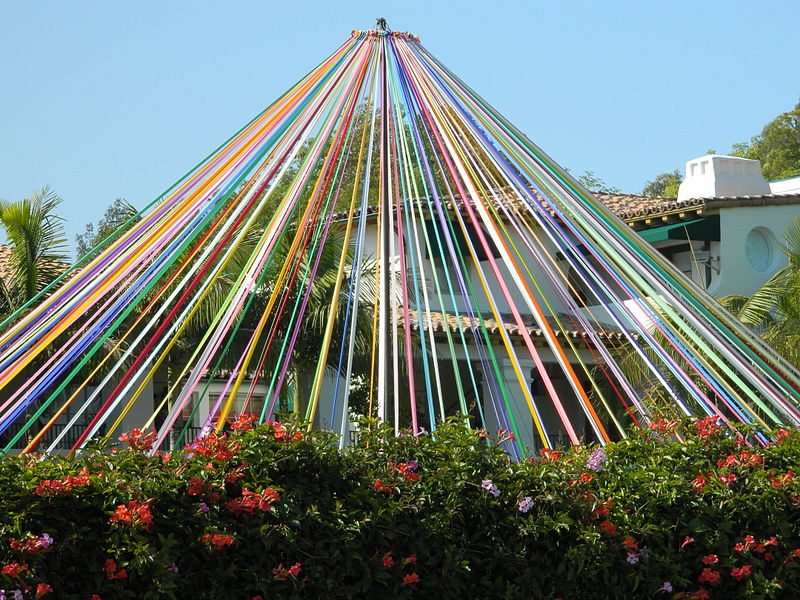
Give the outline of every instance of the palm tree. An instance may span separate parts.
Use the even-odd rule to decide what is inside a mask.
[[[67,268],[66,239],[64,234],[63,219],[54,213],[63,200],[49,186],[45,186],[25,199],[17,202],[0,201],[0,223],[5,231],[10,250],[9,268],[0,278],[0,314],[9,314],[24,306],[62,273]]]

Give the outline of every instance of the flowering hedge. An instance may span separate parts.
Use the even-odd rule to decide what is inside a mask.
[[[614,598],[800,598],[800,483],[795,478],[800,452],[800,433],[776,432],[777,442],[763,447],[754,434],[734,435],[709,420],[681,424],[661,422],[629,439],[604,447],[547,452],[537,460],[508,461],[502,442],[454,423],[443,425],[434,435],[397,437],[382,428],[363,433],[357,446],[340,453],[325,432],[306,435],[293,426],[274,423],[253,428],[244,416],[225,435],[213,435],[191,450],[148,457],[151,437],[136,431],[124,436],[125,450],[96,449],[76,457],[41,460],[6,457],[0,466],[0,597],[96,600],[175,598],[540,598],[568,600]]]

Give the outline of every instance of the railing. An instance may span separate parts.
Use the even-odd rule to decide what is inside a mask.
[[[58,451],[65,451],[70,449],[78,440],[81,434],[85,430],[86,424],[76,425],[71,426],[53,450]],[[42,452],[48,448],[53,442],[66,428],[66,424],[59,424],[55,424],[47,431],[39,442],[35,450]],[[23,427],[25,423],[13,423],[0,437],[0,449],[4,448],[19,432]],[[36,428],[32,428],[17,440],[11,452],[22,450],[37,433]]]

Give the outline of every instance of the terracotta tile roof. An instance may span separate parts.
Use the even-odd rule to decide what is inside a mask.
[[[647,218],[658,217],[669,214],[685,212],[707,212],[727,208],[747,206],[771,206],[800,204],[800,193],[782,194],[770,194],[746,196],[729,196],[696,198],[680,201],[675,198],[650,197],[646,196],[629,194],[613,194],[602,192],[593,192],[594,196],[600,200],[621,218],[629,222]]]
[[[653,197],[633,194],[620,194],[601,192],[591,192],[595,197],[606,205],[613,212],[622,219],[629,220],[642,217],[659,215],[668,212],[702,207],[703,199],[693,199],[679,202],[676,198]]]
[[[454,333],[460,329],[467,333],[480,332],[480,323],[478,318],[435,311],[422,311],[422,329],[428,331],[431,327],[435,333],[445,332],[445,325]],[[501,326],[512,336],[521,336],[521,330],[511,315],[501,315],[502,323],[498,324],[497,320],[488,315],[481,315],[489,335],[497,335]],[[619,331],[606,329],[596,331],[598,338],[608,343],[625,340],[625,334]],[[529,335],[534,338],[544,338],[544,331],[537,326],[533,318],[529,315],[523,315],[523,322]],[[580,330],[561,330],[553,318],[548,318],[550,323],[557,338],[566,337],[581,339],[583,335]],[[409,310],[412,331],[419,331],[419,310]],[[403,311],[398,309],[398,325],[403,328],[404,324]]]

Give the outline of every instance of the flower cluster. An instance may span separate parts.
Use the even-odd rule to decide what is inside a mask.
[[[186,493],[191,496],[199,496],[207,499],[214,500],[219,499],[219,493],[215,491],[211,483],[207,482],[204,482],[194,475],[189,481],[189,486]]]
[[[383,482],[382,479],[377,479],[373,482],[373,486],[377,491],[384,492],[392,492],[394,489],[394,487],[388,484]]]
[[[418,467],[416,461],[412,460],[407,463],[399,463],[396,465],[392,462],[387,462],[387,470],[391,473],[396,473],[401,474],[405,481],[419,481],[419,475],[415,472]]]
[[[303,435],[299,430],[292,433],[287,430],[286,426],[282,423],[273,421],[269,421],[267,424],[274,429],[272,434],[275,440],[283,442],[301,441],[303,439]]]
[[[501,493],[498,487],[490,480],[487,479],[482,481],[481,488],[494,497],[498,497]]]
[[[12,550],[32,554],[36,554],[40,552],[48,552],[52,550],[53,539],[46,533],[44,533],[40,536],[31,536],[24,540],[9,539],[9,543]]]
[[[652,430],[664,435],[671,435],[679,428],[679,421],[661,418],[651,422],[648,427]]]
[[[772,473],[768,473],[767,475],[770,480],[773,487],[781,487],[788,484],[793,483],[795,479],[793,470],[788,470],[782,474],[776,475]]]
[[[134,526],[148,531],[153,521],[153,516],[150,508],[150,504],[153,499],[149,499],[143,503],[135,501],[131,501],[126,505],[118,505],[114,512],[108,520],[112,523],[128,523]]]
[[[230,423],[230,429],[234,431],[244,432],[253,429],[253,425],[257,420],[256,415],[252,414],[243,414],[234,419]]]
[[[201,456],[208,457],[215,461],[222,462],[231,459],[241,449],[241,445],[235,440],[229,441],[226,433],[219,436],[216,432],[212,432],[198,442],[185,448]]]
[[[718,423],[718,417],[714,416],[711,416],[706,418],[697,420],[692,423],[697,430],[697,434],[700,438],[707,439],[711,437],[723,428]]]
[[[157,437],[156,431],[152,431],[146,434],[142,430],[135,428],[130,432],[122,433],[118,439],[122,442],[127,442],[129,450],[142,453],[151,450]]]
[[[27,563],[21,564],[16,561],[7,564],[2,567],[2,573],[12,578],[18,578],[25,571],[30,567]]]
[[[45,480],[40,482],[34,490],[34,494],[45,497],[50,497],[71,495],[76,489],[90,485],[90,481],[87,470],[84,467],[77,476],[68,476],[60,480]]]
[[[210,533],[202,535],[201,542],[209,547],[213,547],[217,550],[221,550],[228,546],[232,545],[234,540],[231,535],[219,533]]]
[[[381,564],[387,568],[391,568],[397,564],[393,556],[393,551],[390,550],[381,556]],[[420,579],[418,574],[415,571],[410,573],[406,573],[403,577],[403,584],[417,583]],[[400,561],[400,566],[417,565],[417,558],[416,554],[411,554]]]
[[[104,570],[107,579],[111,580],[118,579],[124,579],[128,577],[127,571],[123,568],[124,569],[118,569],[118,565],[114,559],[108,558],[105,562],[103,570]]]
[[[255,493],[244,487],[242,491],[242,496],[226,503],[226,506],[237,515],[244,513],[253,514],[256,510],[265,511],[269,511],[272,507],[272,503],[280,499],[280,494],[272,488],[267,488],[261,493]]]
[[[761,454],[746,449],[737,454],[731,454],[717,461],[718,468],[747,467],[752,467],[758,465],[763,464],[764,460]]]
[[[594,450],[591,454],[589,458],[586,463],[586,468],[595,471],[599,471],[603,469],[604,464],[606,460],[606,455],[604,449],[601,447]]]
[[[534,503],[533,498],[526,496],[518,502],[517,506],[519,511],[523,513],[527,513],[533,507]]]

